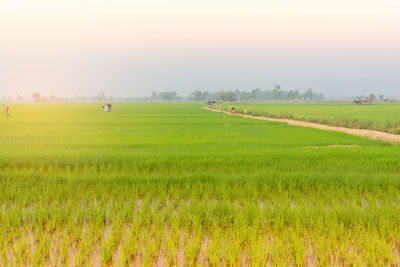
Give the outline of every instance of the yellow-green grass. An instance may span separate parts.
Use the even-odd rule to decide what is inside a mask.
[[[259,102],[257,103],[220,103],[215,107],[229,111],[233,105],[237,112],[250,115],[299,120],[335,126],[353,128],[377,130],[396,134],[400,134],[400,103],[387,103],[377,102],[370,105],[355,105],[350,102]]]
[[[260,121],[201,110],[199,104],[116,104],[112,113],[104,113],[98,104],[16,104],[10,117],[0,117],[0,259],[1,265],[110,265],[155,264],[266,265],[378,265],[399,264],[400,234],[400,151],[398,146],[339,133],[292,126],[280,123]]]

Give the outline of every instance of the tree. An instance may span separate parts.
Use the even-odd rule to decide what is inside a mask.
[[[202,96],[204,100],[208,100],[210,97],[210,93],[208,91],[204,91],[203,94],[203,96]]]
[[[287,99],[290,100],[298,99],[300,98],[300,94],[298,90],[291,90],[287,92]]]
[[[173,91],[169,91],[171,92],[161,92],[159,93],[159,97],[163,100],[171,101],[172,100],[176,100],[177,98],[177,93]]]
[[[251,97],[255,100],[257,100],[261,99],[262,93],[261,89],[259,88],[255,88],[255,89],[251,91]]]
[[[158,92],[152,92],[151,95],[151,99],[155,100],[156,99],[158,98],[157,93]]]
[[[319,94],[313,93],[312,98],[313,96],[313,100],[323,100],[324,98],[323,94]]]
[[[243,91],[241,94],[240,99],[241,100],[246,101],[251,99],[251,93]]]
[[[291,90],[290,89],[287,93],[287,100],[291,100],[295,99],[295,91]]]
[[[293,93],[293,99],[300,99],[301,98],[300,93],[298,90],[295,90]]]
[[[234,101],[236,101],[236,97],[235,93],[230,91],[231,92],[227,92],[225,97],[226,97],[227,100],[231,102]]]
[[[304,100],[312,100],[313,98],[313,93],[311,88],[309,88],[304,94]]]
[[[236,97],[236,100],[240,100],[241,98],[241,94],[242,94],[240,90],[238,89],[236,89],[234,93]]]
[[[105,101],[106,100],[106,96],[104,92],[100,93],[97,95],[97,100],[100,101]]]
[[[384,95],[382,94],[380,94],[379,97],[381,101],[384,101]]]
[[[32,96],[34,102],[39,102],[40,101],[40,97],[41,97],[40,93],[36,92],[34,92]]]
[[[236,96],[234,92],[230,91],[224,91],[222,90],[218,92],[216,96],[217,100],[230,101],[230,102],[235,101],[236,101]]]
[[[276,85],[274,89],[273,90],[273,95],[275,100],[281,99],[282,91],[279,89],[281,88],[280,85]]]
[[[372,92],[369,96],[369,98],[376,99],[376,97]]]
[[[203,95],[201,91],[199,90],[197,90],[195,91],[190,94],[190,98],[191,98],[195,101],[202,101],[203,99]]]

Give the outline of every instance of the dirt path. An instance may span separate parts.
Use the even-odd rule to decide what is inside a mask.
[[[400,135],[392,134],[373,130],[361,129],[357,129],[341,127],[331,126],[314,123],[294,120],[286,119],[282,119],[272,118],[257,116],[248,115],[236,113],[235,116],[239,116],[243,117],[256,119],[261,120],[279,122],[288,123],[286,124],[293,125],[307,127],[325,130],[336,131],[369,138],[374,139],[395,143],[400,143]],[[230,116],[230,112],[225,111],[221,110],[213,109],[206,107],[202,107],[202,109],[209,110],[215,112],[219,112],[229,114]]]

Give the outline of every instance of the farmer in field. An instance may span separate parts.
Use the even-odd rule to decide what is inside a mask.
[[[103,108],[104,112],[111,112],[112,110],[112,105],[110,104],[106,104],[108,105],[104,105]]]
[[[8,118],[9,114],[10,106],[8,105],[6,106],[5,107],[5,113]],[[4,108],[4,105],[3,106]]]
[[[232,115],[234,115],[236,111],[234,107],[232,107],[230,113]]]

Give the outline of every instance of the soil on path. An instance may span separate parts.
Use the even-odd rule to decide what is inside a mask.
[[[395,143],[400,143],[400,135],[392,134],[373,130],[361,129],[357,129],[341,127],[331,126],[314,123],[294,120],[286,119],[268,118],[270,117],[255,116],[236,113],[235,116],[239,116],[243,117],[256,119],[261,120],[286,123],[290,125],[293,125],[314,128],[324,130],[337,131],[369,138],[374,139]],[[206,107],[202,107],[202,109],[209,110],[215,112],[219,112],[231,115],[228,111],[214,109]]]

